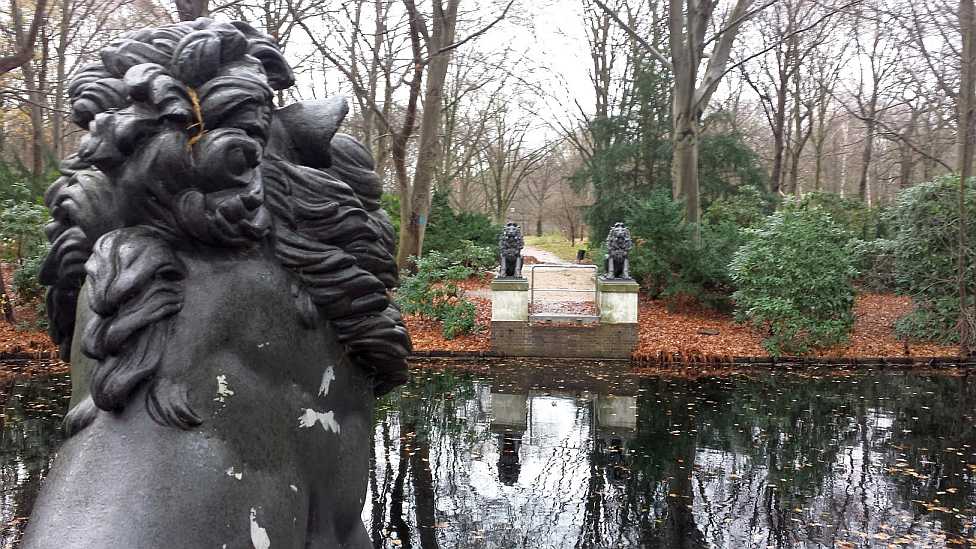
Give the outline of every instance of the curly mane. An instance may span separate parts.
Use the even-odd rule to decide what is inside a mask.
[[[220,23],[205,18],[129,33],[101,52],[101,62],[85,67],[69,86],[73,120],[88,131],[77,154],[62,163],[62,175],[44,196],[53,218],[46,231],[53,247],[42,268],[41,281],[49,287],[47,298],[51,334],[67,361],[76,332],[75,319],[83,283],[91,318],[81,330],[81,351],[96,362],[91,373],[90,397],[73,409],[66,420],[71,433],[86,426],[100,410],[121,410],[140,386],[148,383],[147,408],[157,422],[186,429],[201,422],[187,403],[186,390],[158,371],[170,329],[182,306],[185,271],[177,252],[186,245],[237,248],[269,247],[300,284],[294,300],[311,327],[318,316],[328,320],[355,363],[374,377],[374,393],[381,394],[404,382],[411,340],[386,291],[397,283],[393,228],[378,202],[382,189],[369,151],[351,137],[335,133],[347,109],[344,100],[302,103],[276,110],[272,106],[274,91],[290,87],[294,77],[274,42],[245,23]]]

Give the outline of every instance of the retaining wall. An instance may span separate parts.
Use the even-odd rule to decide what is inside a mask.
[[[615,324],[572,325],[510,321],[492,321],[491,347],[495,356],[527,357],[580,358],[630,358],[637,344],[638,328],[637,323]]]

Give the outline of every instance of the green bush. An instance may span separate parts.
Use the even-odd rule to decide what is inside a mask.
[[[800,208],[788,207],[768,217],[761,227],[747,230],[749,240],[735,253],[730,266],[731,276],[738,289],[733,296],[736,306],[736,317],[769,332],[763,344],[772,354],[803,353],[814,347],[830,346],[846,339],[854,321],[853,308],[855,294],[853,283],[856,272],[849,246],[849,233],[834,223],[829,214],[818,207]]]
[[[623,220],[634,240],[634,247],[629,254],[631,275],[639,282],[652,297],[659,297],[675,284],[686,266],[694,246],[694,227],[683,221],[684,205],[671,199],[670,189],[654,189],[644,199],[630,203]],[[606,250],[601,247],[598,262],[602,265]]]
[[[12,279],[12,290],[21,303],[29,303],[41,300],[44,294],[44,288],[38,279],[42,263],[47,253],[47,246],[43,246],[36,250],[35,254],[25,259],[14,271]]]
[[[455,283],[474,274],[474,269],[465,264],[467,258],[455,256],[450,257],[435,250],[416,260],[416,273],[402,278],[396,296],[396,301],[404,313],[415,314],[428,318],[442,321],[444,338],[452,339],[461,334],[472,333],[475,329],[476,309],[472,303],[464,299],[463,290]]]
[[[497,265],[498,261],[496,254],[491,247],[485,246],[480,246],[469,240],[460,240],[454,249],[443,253],[450,263],[463,266],[469,269],[472,274],[476,274],[493,269]]]
[[[459,335],[474,333],[476,326],[475,322],[476,316],[476,309],[473,303],[463,300],[444,308],[441,315],[441,319],[443,323],[443,333],[445,338],[449,340],[453,339]]]
[[[493,258],[498,255],[497,241],[502,229],[499,225],[494,224],[489,217],[478,213],[454,212],[450,207],[448,194],[439,192],[433,196],[423,244],[423,255],[430,252],[453,253],[458,249],[466,246],[465,241],[481,248],[487,248]],[[390,217],[396,231],[399,235],[400,223],[400,201],[398,195],[384,194],[382,198],[382,205]]]
[[[855,237],[866,240],[870,240],[884,236],[887,228],[883,221],[883,212],[878,208],[869,208],[861,200],[843,197],[839,194],[825,191],[816,191],[804,195],[799,199],[788,202],[786,208],[801,209],[819,208],[828,213],[836,224],[849,232]]]
[[[896,334],[904,338],[945,343],[958,343],[959,300],[958,295],[958,233],[959,213],[958,208],[959,176],[946,176],[935,181],[919,184],[899,192],[891,211],[892,225],[897,231],[893,239],[893,247],[895,281],[900,291],[912,297],[915,305],[913,312],[896,322]],[[971,214],[976,211],[976,186],[971,179],[966,189],[965,202],[969,217],[967,240],[971,245],[964,279],[972,283],[976,274],[972,244],[976,241],[976,225]]]
[[[716,200],[703,212],[700,243],[695,243],[694,226],[683,221],[684,205],[673,200],[668,189],[655,190],[645,199],[629,204],[624,220],[635,241],[635,247],[631,252],[631,273],[652,297],[673,300],[689,297],[709,307],[720,309],[728,308],[733,287],[728,268],[733,255],[747,238],[742,228],[756,225],[764,220],[764,211],[771,205],[758,190],[746,186],[737,193]],[[601,259],[605,252],[602,248],[599,252]]]
[[[4,202],[0,214],[0,235],[7,245],[7,251],[10,258],[22,262],[24,258],[36,255],[37,251],[46,241],[44,227],[50,218],[47,209],[42,205],[26,202],[16,202],[9,200]]]
[[[889,292],[897,289],[897,279],[895,275],[895,240],[878,238],[871,240],[852,239],[851,246],[855,267],[859,273],[857,283],[859,287],[872,292]]]

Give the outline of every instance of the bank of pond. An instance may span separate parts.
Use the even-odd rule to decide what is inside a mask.
[[[853,369],[799,368],[636,371],[627,363],[508,360],[416,363],[410,383],[377,403],[368,489],[362,517],[376,547],[464,548],[787,547],[936,547],[976,544],[976,378],[966,369]],[[39,369],[0,380],[0,548],[15,548],[41,484],[63,435],[60,424],[71,392],[68,374],[45,374]]]

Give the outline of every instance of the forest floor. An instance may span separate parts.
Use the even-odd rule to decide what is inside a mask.
[[[763,334],[750,325],[736,322],[732,315],[692,305],[670,310],[666,301],[641,298],[639,305],[639,342],[633,358],[665,362],[728,360],[733,357],[764,357],[770,355],[762,346]],[[894,357],[949,357],[958,355],[958,347],[905,341],[894,337],[894,322],[912,310],[912,302],[909,297],[871,293],[858,296],[855,306],[856,321],[848,342],[813,352],[808,356],[841,358]],[[487,276],[465,280],[466,297],[476,304],[478,332],[448,340],[442,336],[440,322],[407,315],[406,320],[416,351],[490,351],[491,329],[491,304],[487,287],[491,278]],[[582,302],[566,302],[555,305],[560,312],[586,313],[591,306]]]
[[[769,354],[761,345],[763,334],[749,325],[736,322],[731,315],[700,307],[686,306],[671,311],[665,301],[642,298],[639,303],[639,342],[634,354],[636,359],[666,362],[681,361],[719,361],[735,357],[763,357]],[[958,347],[904,341],[895,337],[893,327],[896,320],[911,311],[911,298],[886,294],[862,294],[857,299],[855,307],[855,326],[847,343],[814,352],[809,356],[854,358],[875,357],[949,357],[958,355]],[[407,314],[405,318],[416,351],[468,351],[485,352],[490,350],[491,332],[490,273],[461,282],[467,298],[476,305],[476,333],[449,340],[443,336],[441,322]],[[57,350],[45,331],[36,326],[34,306],[15,303],[16,324],[0,322],[0,354],[27,354],[47,358]],[[547,304],[551,312],[591,314],[592,305],[582,301],[566,301]]]

